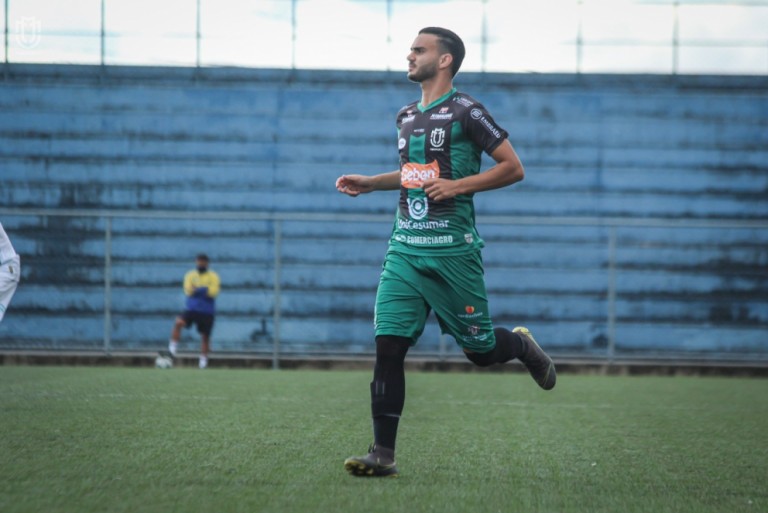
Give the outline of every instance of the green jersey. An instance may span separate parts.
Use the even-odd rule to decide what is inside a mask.
[[[475,227],[475,214],[472,194],[460,195],[445,201],[433,201],[427,197],[422,187],[423,181],[430,178],[458,179],[479,173],[482,153],[491,153],[507,138],[508,133],[497,125],[484,106],[466,94],[460,93],[454,88],[441,98],[426,106],[414,102],[402,108],[397,114],[398,144],[400,159],[401,183],[399,204],[390,243],[390,250],[416,255],[460,255],[478,251],[484,246]]]

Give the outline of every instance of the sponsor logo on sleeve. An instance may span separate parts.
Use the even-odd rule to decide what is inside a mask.
[[[470,111],[471,117],[476,120],[479,120],[485,129],[495,137],[500,140],[501,136],[501,132],[484,116],[483,112],[479,109],[475,108]]]
[[[454,102],[458,103],[463,106],[468,107],[470,107],[475,104],[471,101],[465,98],[460,96],[456,96],[453,100]]]
[[[499,130],[484,117],[483,116],[480,121],[487,130],[498,139],[502,138],[501,137],[501,134]]]

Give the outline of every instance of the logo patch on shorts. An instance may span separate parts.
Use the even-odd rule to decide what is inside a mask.
[[[463,313],[458,313],[456,317],[463,319],[471,319],[481,317],[485,314],[481,311],[478,311],[475,306],[471,305],[466,305]]]

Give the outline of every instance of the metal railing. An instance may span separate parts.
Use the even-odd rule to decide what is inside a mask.
[[[613,63],[602,66],[599,72],[627,72],[628,59],[621,57],[626,49],[669,50],[668,56],[633,72],[672,73],[701,73],[686,66],[680,50],[708,50],[704,61],[713,61],[712,49],[732,52],[722,61],[725,67],[734,61],[735,49],[741,55],[751,54],[747,73],[768,74],[768,34],[759,25],[747,34],[739,24],[729,33],[726,24],[717,24],[717,35],[707,32],[681,33],[681,24],[695,17],[687,26],[698,24],[703,14],[695,14],[694,10],[718,7],[755,12],[758,20],[768,8],[768,2],[756,0],[711,1],[693,0],[638,0],[622,3],[620,8],[591,0],[563,0],[531,21],[545,29],[554,10],[569,9],[571,27],[563,33],[533,41],[526,34],[511,42],[508,37],[508,27],[496,28],[492,21],[511,18],[516,11],[528,16],[531,6],[488,0],[463,0],[455,5],[448,0],[434,4],[437,20],[451,11],[465,11],[472,16],[442,20],[444,25],[457,26],[472,47],[480,47],[477,54],[470,54],[464,67],[466,71],[533,72],[594,72],[587,56],[609,48],[615,56]],[[146,16],[132,29],[110,27],[107,15],[113,2],[100,0],[97,25],[48,29],[41,21],[46,14],[35,12],[18,1],[4,0],[4,62],[21,62],[10,57],[9,48],[20,52],[35,49],[42,38],[79,38],[97,43],[89,50],[80,50],[66,58],[56,57],[53,62],[84,62],[102,65],[121,64],[158,64],[157,58],[164,53],[160,47],[138,59],[116,48],[129,47],[143,40],[183,42],[185,50],[161,63],[188,66],[226,65],[299,68],[303,67],[348,69],[353,48],[379,47],[388,57],[371,62],[369,57],[360,57],[362,69],[401,69],[406,48],[400,43],[409,36],[397,32],[411,10],[421,8],[417,0],[348,0],[349,6],[365,6],[365,12],[376,12],[361,26],[376,26],[380,35],[374,36],[370,30],[336,34],[336,29],[330,30],[341,40],[352,40],[326,52],[321,65],[306,64],[306,55],[315,49],[300,42],[304,35],[319,33],[329,20],[314,18],[304,10],[319,5],[321,0],[272,0],[259,3],[269,6],[256,13],[246,9],[240,14],[254,20],[269,18],[273,38],[288,48],[280,59],[269,57],[253,60],[253,50],[242,53],[248,57],[222,62],[244,47],[258,43],[243,29],[212,33],[206,28],[220,11],[202,8],[202,0],[186,0],[180,11],[194,9],[195,17],[173,17],[166,22],[174,27],[166,32],[142,32]],[[565,48],[570,56],[559,64],[540,67],[513,63],[507,56],[538,52],[537,44]],[[645,23],[647,30],[628,35],[612,29],[602,33],[598,27],[585,28],[589,23],[607,16],[619,16],[613,25],[636,27]],[[642,9],[666,9],[651,20],[637,20],[626,14],[626,6]],[[209,42],[228,45],[226,57],[210,56]],[[668,32],[651,37],[646,32],[659,33],[658,26],[665,26]],[[538,62],[546,63],[546,52],[539,52]],[[179,25],[175,18],[184,18],[186,25]],[[268,54],[278,49],[269,47]],[[710,14],[708,23],[715,23]]]
[[[104,220],[104,310],[103,352],[108,355],[113,351],[112,336],[112,260],[113,220],[129,218],[154,220],[169,219],[237,221],[270,221],[273,227],[274,260],[273,264],[272,359],[273,367],[278,368],[283,352],[281,346],[281,331],[282,315],[281,306],[283,255],[283,224],[296,222],[311,223],[319,222],[336,223],[350,222],[347,214],[284,212],[229,212],[215,211],[190,213],[183,211],[159,211],[63,209],[23,208],[0,208],[0,216],[97,218]],[[610,362],[616,357],[617,299],[617,276],[620,271],[617,265],[617,230],[625,228],[719,229],[768,229],[768,220],[688,219],[590,217],[530,217],[478,216],[479,225],[505,225],[551,227],[598,227],[607,229],[607,305],[605,322],[607,335],[607,346],[603,357]],[[355,222],[391,224],[391,214],[355,214]],[[443,336],[440,341],[437,357],[444,360],[446,354],[446,342]]]

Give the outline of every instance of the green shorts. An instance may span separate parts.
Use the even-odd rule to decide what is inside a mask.
[[[484,353],[495,348],[495,339],[489,311],[481,256],[479,252],[466,255],[433,257],[417,256],[389,251],[386,256],[377,292],[375,312],[375,334],[410,338],[414,345],[423,332],[429,311],[434,310],[442,332],[451,335],[460,347],[473,352]]]

